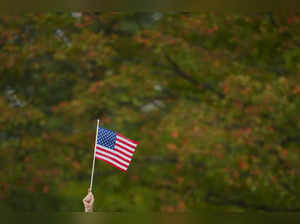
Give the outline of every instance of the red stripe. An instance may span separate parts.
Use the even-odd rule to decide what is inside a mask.
[[[102,148],[98,146],[96,147],[98,150],[105,151],[103,152],[109,153],[119,158],[120,159],[121,159],[129,163],[130,163],[130,160],[124,158],[120,156],[115,153]],[[126,154],[122,153],[122,155],[124,155]],[[126,155],[128,157],[131,157],[127,155]],[[118,151],[115,149],[114,149],[114,150]]]
[[[123,172],[126,172],[126,170],[125,170],[120,167],[119,167],[112,163],[101,158],[96,157],[96,158],[105,162],[115,167]]]
[[[125,137],[120,134],[116,134],[121,137],[122,137],[131,142],[135,144],[138,144],[138,142],[132,140]]]
[[[120,139],[115,140],[118,141],[128,146],[128,147],[133,148],[133,151],[136,147],[137,146],[133,146],[124,141],[123,141]]]
[[[95,153],[104,157],[107,157],[117,163],[123,166],[129,167],[128,166],[128,165],[119,161],[112,157],[104,154],[100,152],[97,152]]]
[[[115,148],[114,149],[114,150],[127,157],[131,158],[133,157],[129,155],[124,153],[124,152],[121,151]]]
[[[132,154],[134,152],[120,145],[116,142],[116,144],[115,145],[119,147]]]

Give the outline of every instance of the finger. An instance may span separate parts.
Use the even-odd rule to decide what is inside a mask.
[[[85,197],[85,198],[89,198],[90,197],[90,193],[88,193]]]
[[[89,202],[91,200],[91,196],[89,194],[83,199],[85,202]]]
[[[95,198],[94,197],[94,196],[91,192],[89,195],[90,200],[91,199]]]
[[[88,187],[88,193],[92,192],[91,191],[90,187],[89,189]]]
[[[94,198],[94,195],[90,192],[88,195],[89,200],[90,199]]]

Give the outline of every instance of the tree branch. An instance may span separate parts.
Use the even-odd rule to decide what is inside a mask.
[[[224,98],[224,94],[218,91],[209,84],[207,83],[201,83],[197,80],[192,77],[184,72],[179,66],[168,54],[164,53],[165,56],[170,65],[172,66],[175,73],[176,74],[186,80],[192,84],[197,87],[199,86],[203,86],[206,89],[213,92],[219,96],[220,98]]]
[[[293,136],[289,136],[284,139],[281,143],[283,145],[284,145],[291,142],[300,142],[300,134]]]

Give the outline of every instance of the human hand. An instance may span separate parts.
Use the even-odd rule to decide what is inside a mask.
[[[93,212],[94,196],[90,190],[89,188],[88,190],[88,195],[83,199],[83,203],[85,208],[85,212]]]

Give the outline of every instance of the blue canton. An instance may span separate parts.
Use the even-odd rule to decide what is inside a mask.
[[[100,127],[98,129],[97,140],[97,144],[100,145],[101,145],[113,150],[115,145],[116,139],[116,133],[110,130]]]

